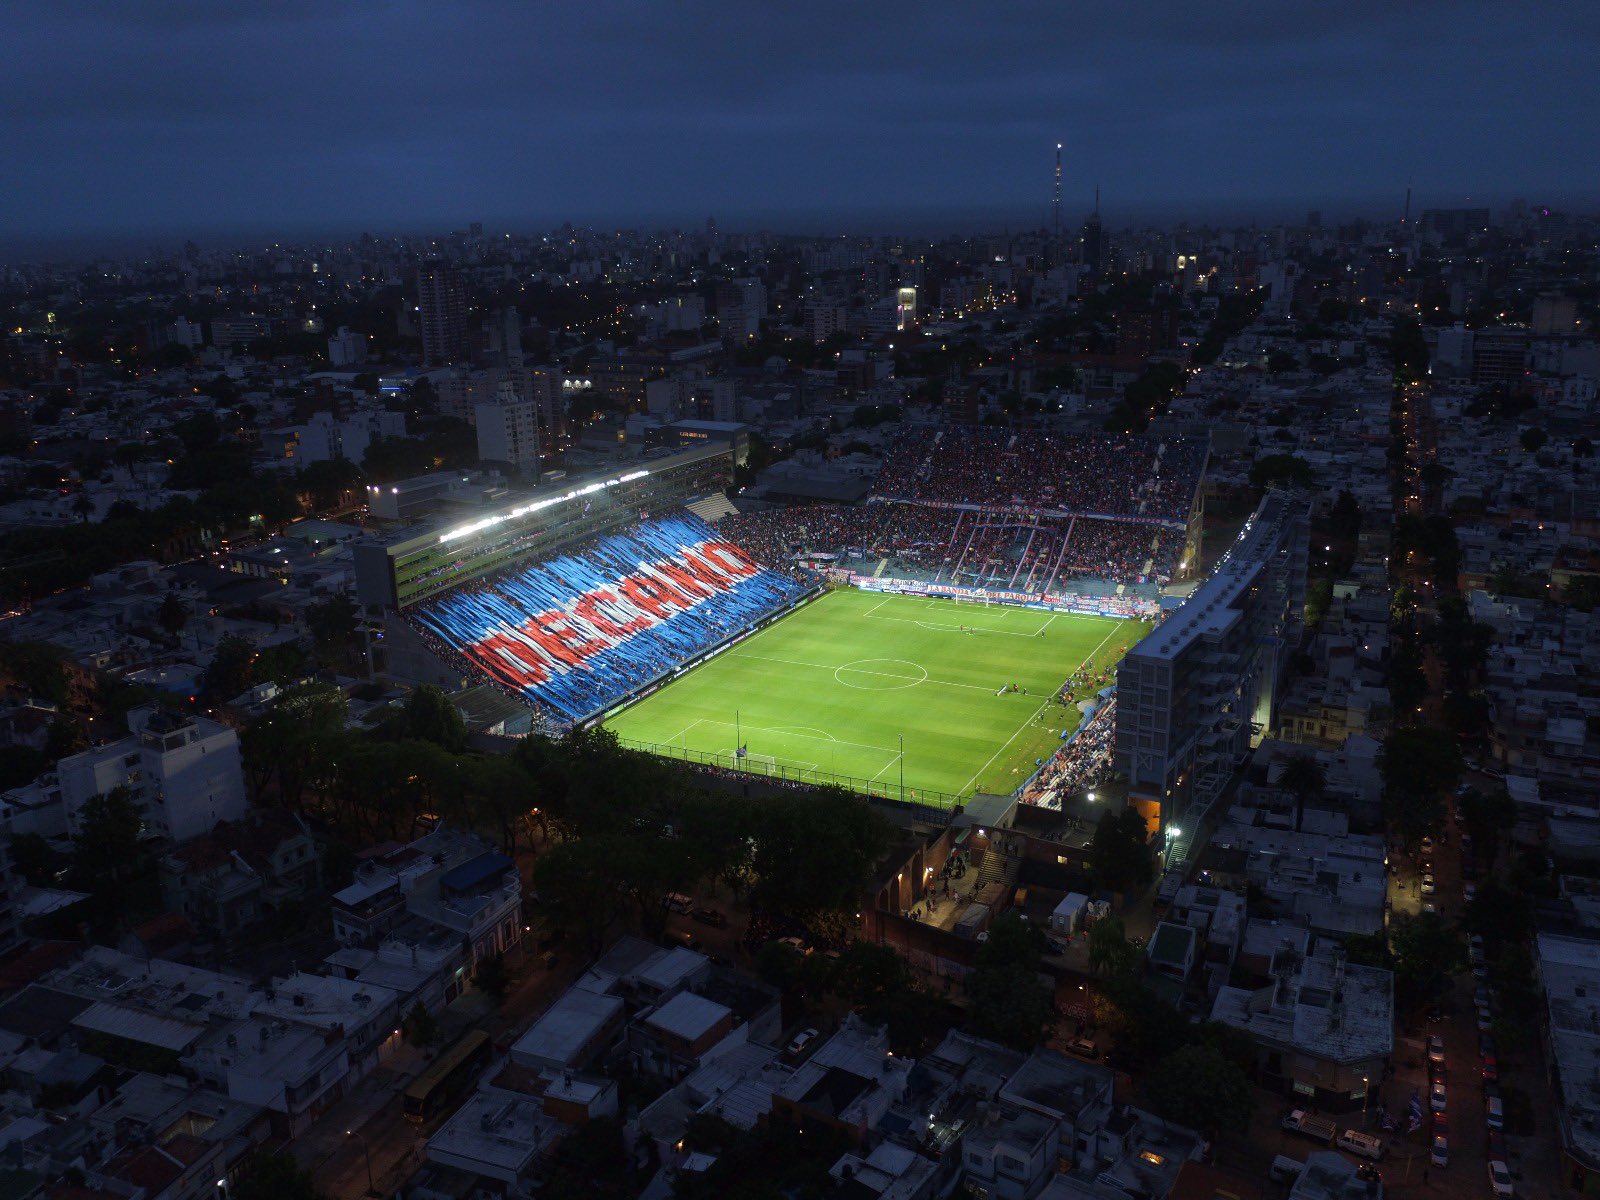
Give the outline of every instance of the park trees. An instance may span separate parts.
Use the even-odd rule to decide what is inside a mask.
[[[1143,886],[1152,878],[1153,870],[1146,826],[1143,818],[1135,809],[1125,808],[1119,812],[1108,811],[1101,815],[1090,848],[1091,869],[1097,887],[1112,891],[1127,891]]]

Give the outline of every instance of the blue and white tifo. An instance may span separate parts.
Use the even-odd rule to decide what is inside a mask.
[[[416,609],[409,616],[425,636],[463,657],[504,686],[578,722],[622,700],[647,683],[796,602],[808,585],[762,566],[697,518],[685,515],[647,521],[622,534],[605,537],[585,549],[515,570],[494,580],[453,591]]]

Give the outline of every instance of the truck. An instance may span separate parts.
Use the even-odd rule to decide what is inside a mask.
[[[1337,1126],[1332,1120],[1314,1115],[1305,1110],[1295,1109],[1286,1114],[1280,1122],[1282,1130],[1298,1133],[1321,1143],[1332,1146],[1339,1132]]]

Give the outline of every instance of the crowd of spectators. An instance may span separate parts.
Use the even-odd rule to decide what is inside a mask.
[[[722,541],[711,528],[692,516],[682,515],[648,522],[565,553],[450,592],[410,611],[407,618],[432,647],[457,662],[464,660],[523,700],[531,700],[568,721],[580,720],[619,701],[643,685],[794,602],[804,591],[804,583],[770,570],[747,556],[731,570],[726,551],[713,559],[704,554],[705,543]],[[644,606],[619,600],[619,588],[628,580],[648,587],[655,604]]]
[[[1114,583],[1171,582],[1182,537],[1158,527],[1129,521],[992,516],[919,504],[890,502],[855,507],[817,506],[763,511],[726,517],[717,528],[758,560],[788,569],[798,577],[810,577],[803,564],[812,555],[890,559],[891,571],[915,571],[936,582],[1037,593],[1053,591],[1077,579],[1098,579]]]
[[[945,426],[908,428],[888,450],[874,489],[879,496],[913,501],[1012,507],[1186,520],[1205,460],[1205,442],[1174,437],[1161,442],[1142,436],[1081,433],[1068,434],[987,426]]]
[[[1115,720],[1115,696],[1099,704],[1074,737],[1047,762],[1021,796],[1022,802],[1060,810],[1063,799],[1109,778],[1111,770]]]

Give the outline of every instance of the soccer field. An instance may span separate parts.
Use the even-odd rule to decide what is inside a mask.
[[[627,745],[770,775],[806,778],[846,777],[858,788],[893,796],[909,798],[937,804],[981,790],[1004,793],[1017,788],[1080,720],[1078,709],[1054,702],[1055,693],[1069,676],[1091,660],[1097,672],[1115,663],[1146,629],[1142,622],[847,590],[831,592],[709,661],[606,722]],[[734,758],[741,741],[748,751],[742,761]]]

